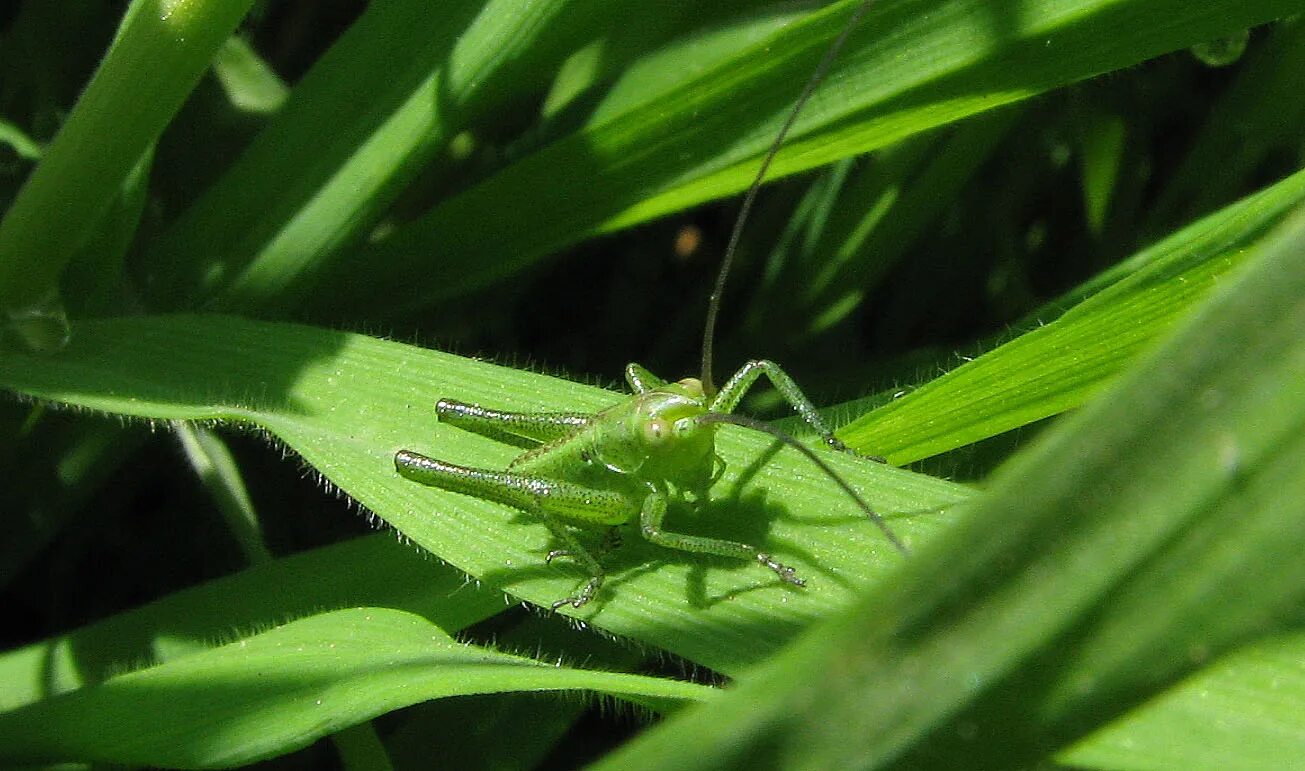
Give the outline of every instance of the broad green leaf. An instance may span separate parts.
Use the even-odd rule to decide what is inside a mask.
[[[1078,767],[1144,771],[1180,768],[1196,771],[1221,771],[1228,769],[1273,771],[1295,765],[1305,746],[1305,635],[1297,634],[1267,639],[1233,651],[1056,756],[1058,762]]]
[[[1032,766],[1046,753],[1084,735],[1219,652],[1289,622],[1305,598],[1305,529],[1300,528],[1300,501],[1305,494],[1305,210],[1298,210],[1247,267],[1176,333],[1113,387],[996,473],[987,493],[964,508],[942,537],[922,547],[906,568],[875,588],[854,611],[819,627],[745,678],[707,714],[691,708],[605,759],[598,768],[750,768],[761,758],[778,767],[798,769],[909,767],[1011,768]]]
[[[309,280],[314,287],[349,287],[349,291],[318,291],[313,306],[321,312],[352,316],[384,309],[395,315],[491,283],[569,244],[744,189],[815,64],[844,25],[846,13],[861,0],[848,0],[825,7],[705,71],[681,61],[682,83],[650,102],[636,103],[616,114],[600,112],[600,119],[524,158],[474,188],[442,202],[421,218]],[[1300,8],[1290,0],[1191,3],[1178,0],[1040,0],[1020,4],[1018,13],[1002,11],[986,0],[881,0],[873,5],[819,93],[798,118],[792,138],[771,166],[773,179],[883,146],[927,129],[1281,16]]]
[[[386,712],[434,698],[521,690],[542,691],[578,689],[697,701],[707,700],[714,692],[707,686],[635,675],[575,669],[459,643],[424,618],[387,608],[355,608],[316,615],[218,648],[188,655],[0,715],[0,754],[10,764],[89,760],[119,764],[195,768],[225,767],[255,761],[304,747],[321,737]]]
[[[407,611],[536,660],[620,671],[706,665],[739,678],[741,698],[689,719],[634,765],[728,766],[735,747],[748,769],[893,762],[901,768],[1034,768],[1070,762],[1117,768],[1292,766],[1300,743],[1302,412],[1300,249],[1250,298],[1161,355],[1158,343],[1209,297],[1242,290],[1244,270],[1276,249],[1266,233],[1305,196],[1297,176],[1176,236],[1175,226],[1300,168],[1299,18],[1255,30],[1244,25],[1305,10],[1302,0],[1020,0],[876,0],[779,161],[782,174],[838,157],[792,216],[804,179],[767,190],[746,230],[718,347],[721,363],[773,355],[821,400],[915,382],[861,446],[905,442],[893,459],[983,479],[978,491],[833,457],[913,547],[901,558],[805,460],[724,426],[727,475],[705,507],[674,510],[671,528],[756,542],[799,568],[808,588],[783,587],[759,567],[651,547],[628,527],[605,592],[575,620],[519,607],[500,587],[542,604],[571,593],[586,576],[571,560],[543,558],[557,543],[527,514],[424,488],[392,474],[396,448],[501,469],[516,450],[437,424],[431,406],[442,395],[495,406],[593,409],[627,397],[358,336],[224,318],[152,315],[174,308],[323,320],[322,327],[389,332],[616,380],[608,344],[674,378],[691,372],[659,363],[691,347],[702,309],[677,293],[705,287],[733,207],[703,209],[618,236],[612,231],[742,187],[854,0],[717,0],[713,3],[569,2],[387,0],[353,5],[351,26],[325,4],[302,4],[303,17],[255,11],[243,26],[252,49],[225,38],[193,96],[139,104],[137,89],[193,70],[158,58],[115,70],[117,100],[103,100],[84,148],[31,227],[82,244],[67,265],[0,244],[0,254],[60,275],[61,296],[19,309],[28,342],[62,341],[61,310],[87,338],[64,355],[34,356],[0,345],[0,553],[19,649],[0,653],[0,723],[25,712],[22,741],[81,748],[136,738],[104,725],[114,714],[165,712],[132,695],[110,710],[95,700],[137,677],[291,621],[347,640],[341,607]],[[558,736],[595,700],[584,694],[494,693],[397,708],[369,690],[321,725],[346,768],[572,764],[611,750],[612,722],[597,750]],[[69,115],[123,13],[208,13],[225,0],[73,0],[0,13],[0,112],[20,125],[19,149],[41,152]],[[404,529],[269,562],[167,597],[232,554],[182,456],[187,437],[196,469],[211,464],[244,517],[257,506],[278,549],[300,548],[359,518]],[[185,695],[236,718],[155,749],[223,757],[265,741],[267,757],[312,739],[293,727],[326,712],[310,700],[260,711],[206,680]],[[1163,237],[964,354],[1025,337],[935,388],[925,380],[962,364],[953,347],[1035,307],[1038,294]],[[142,153],[103,217],[72,212],[126,143],[163,112],[157,153]],[[7,207],[36,163],[13,155],[0,122],[0,196]],[[772,285],[752,271],[786,221],[798,249]],[[1244,58],[1221,72],[1207,70],[1213,44],[1250,41]],[[771,389],[760,387],[746,409],[794,425]],[[628,693],[618,699],[670,715],[693,706]],[[896,388],[842,407],[851,418],[888,403]],[[287,764],[314,765],[332,749],[319,741]],[[554,266],[537,264],[550,250],[586,242]],[[1025,459],[987,478],[1021,444]],[[1018,112],[1020,121],[998,142],[999,122]]]
[[[339,488],[421,546],[485,582],[542,606],[571,594],[585,576],[564,559],[545,566],[543,557],[554,545],[546,527],[513,509],[409,482],[394,473],[394,453],[406,448],[470,466],[504,468],[516,450],[436,421],[433,403],[443,396],[513,410],[598,410],[624,397],[600,389],[368,337],[287,324],[260,323],[224,316],[160,316],[79,323],[74,341],[57,356],[39,356],[16,351],[0,354],[0,385],[30,396],[118,414],[169,420],[229,420],[259,425],[290,447]],[[665,648],[725,672],[770,653],[805,625],[846,605],[862,588],[901,567],[903,559],[830,480],[793,451],[767,451],[768,440],[728,427],[721,430],[719,448],[729,467],[700,516],[673,509],[667,527],[762,544],[809,582],[806,589],[785,586],[757,566],[651,547],[633,531],[607,561],[611,576],[602,598],[574,614],[606,630]],[[968,496],[966,487],[831,452],[825,460],[853,484],[908,542],[925,542],[947,518],[939,509]]]
[[[838,432],[849,445],[887,457],[892,463],[905,464],[978,441],[1068,410],[1086,402],[1215,288],[1229,271],[1258,253],[1256,241],[1291,208],[1305,200],[1305,172],[1300,172],[1178,232],[1046,308],[1043,313],[1061,315],[855,420]]]
[[[501,593],[471,583],[458,571],[423,557],[413,546],[399,543],[391,534],[382,534],[354,540],[267,562],[239,573],[191,588],[74,631],[0,654],[0,710],[8,710],[101,681],[143,661],[164,661],[205,649],[215,642],[262,629],[325,609],[362,605],[390,607],[420,614],[451,634],[502,610],[506,605]]]

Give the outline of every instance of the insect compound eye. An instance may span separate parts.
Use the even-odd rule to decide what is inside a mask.
[[[670,427],[666,421],[660,418],[656,418],[646,421],[643,430],[645,439],[649,444],[658,445],[664,442],[670,436]]]

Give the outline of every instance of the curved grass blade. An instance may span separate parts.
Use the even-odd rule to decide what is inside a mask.
[[[755,174],[756,163],[787,114],[795,91],[844,24],[846,11],[858,0],[829,5],[705,72],[680,62],[685,80],[650,103],[634,103],[618,114],[600,111],[601,119],[525,158],[473,188],[435,206],[427,214],[312,278],[313,286],[351,286],[351,292],[317,292],[316,311],[351,316],[385,307],[398,315],[497,281],[547,254],[588,237],[638,223],[744,189]],[[1019,4],[1019,14],[977,0],[876,1],[818,94],[801,114],[790,140],[771,167],[771,180],[871,150],[945,123],[1294,12],[1299,5],[1283,0],[1192,4],[1178,0],[1043,0]],[[390,271],[359,270],[359,265],[391,265]],[[1114,43],[1100,46],[1103,35]]]
[[[113,676],[104,682],[0,715],[0,754],[9,764],[78,761],[184,768],[213,768],[248,763],[303,748],[317,739],[389,711],[435,698],[483,693],[577,689],[677,700],[704,701],[714,694],[710,687],[643,676],[573,669],[456,642],[436,626],[416,615],[385,608],[354,608],[309,617],[248,638],[139,671]]]
[[[508,605],[501,593],[468,581],[463,573],[425,558],[415,549],[386,534],[361,538],[279,559],[168,596],[82,628],[0,654],[0,712],[102,681],[144,661],[162,662],[203,650],[218,641],[253,632],[328,608],[356,606],[384,606],[419,614],[451,634],[502,611]]]
[[[572,593],[583,575],[562,560],[546,566],[543,557],[554,545],[546,527],[513,509],[411,483],[394,473],[394,453],[407,448],[471,466],[504,468],[516,450],[437,422],[433,404],[443,396],[513,410],[598,410],[622,398],[608,391],[373,338],[287,324],[261,323],[223,316],[164,316],[89,322],[77,326],[77,339],[57,356],[38,356],[16,351],[0,353],[0,385],[27,395],[84,408],[155,419],[228,420],[260,425],[293,449],[335,485],[426,549],[486,582],[542,606]],[[607,559],[610,576],[604,599],[574,613],[610,631],[653,644],[725,672],[766,655],[812,621],[847,605],[862,588],[900,567],[903,559],[837,488],[803,458],[746,432],[724,427],[718,444],[729,468],[701,517],[685,522],[688,512],[670,512],[684,530],[764,544],[809,582],[806,590],[785,589],[754,565],[669,552],[632,537]],[[968,488],[832,452],[825,459],[910,542],[924,542],[947,519],[937,511],[969,495]]]
[[[849,423],[837,433],[842,440],[864,452],[882,455],[894,463],[905,464],[973,443],[1082,405],[1222,282],[1231,271],[1260,252],[1256,242],[1289,211],[1305,199],[1305,172],[1301,172],[1196,222],[1042,310],[1041,320],[1029,331]]]

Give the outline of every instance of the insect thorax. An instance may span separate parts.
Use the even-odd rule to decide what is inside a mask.
[[[715,460],[714,438],[715,426],[701,423],[696,419],[707,411],[702,393],[679,383],[671,383],[635,396],[629,401],[611,408],[603,413],[605,429],[601,437],[595,435],[592,450],[595,460],[614,472],[632,476],[661,488],[668,485],[681,489],[704,490],[713,473]]]

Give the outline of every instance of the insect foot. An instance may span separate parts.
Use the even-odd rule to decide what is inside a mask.
[[[784,582],[801,587],[805,586],[805,581],[797,576],[794,569],[776,561],[768,554],[759,552],[756,556],[757,561],[764,566],[769,568],[775,572],[780,578]]]
[[[556,611],[564,606],[569,605],[577,609],[588,603],[594,596],[603,583],[603,576],[593,576],[586,584],[583,590],[577,595],[573,597],[569,597],[552,603],[549,609]]]
[[[606,532],[595,554],[599,559],[622,545],[622,537],[618,527],[611,527]],[[555,558],[563,557],[574,558],[582,560],[573,549],[553,549],[546,554],[545,563],[550,565]]]

